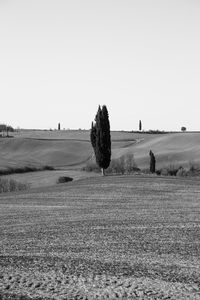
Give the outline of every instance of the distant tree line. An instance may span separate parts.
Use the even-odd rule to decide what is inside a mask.
[[[14,128],[12,126],[4,124],[0,124],[0,132],[3,134],[7,134],[5,135],[9,136],[9,132],[14,132]]]

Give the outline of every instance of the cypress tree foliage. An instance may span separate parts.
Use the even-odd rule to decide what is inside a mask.
[[[143,130],[142,129],[142,123],[140,119],[139,121],[139,131]]]
[[[102,170],[102,174],[105,175],[105,169],[107,169],[110,163],[111,159],[111,143],[110,128],[109,117],[107,109],[105,105],[101,107],[99,106],[95,119],[95,126],[92,122],[92,129],[91,127],[90,137],[91,143],[94,149],[95,154],[97,163]]]
[[[90,139],[92,146],[94,150],[95,153],[96,143],[96,124],[95,124],[92,122],[90,134]]]
[[[151,173],[155,173],[155,169],[156,161],[155,157],[152,151],[150,150],[149,154],[150,156],[150,171]]]
[[[60,130],[60,123],[58,123],[58,130]]]
[[[102,107],[102,120],[103,118],[102,127],[102,148],[104,156],[102,167],[103,169],[107,169],[109,167],[111,159],[111,142],[110,127],[109,116],[107,108],[104,104]]]

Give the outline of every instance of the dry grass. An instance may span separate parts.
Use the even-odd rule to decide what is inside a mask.
[[[199,154],[200,150],[200,133],[199,132],[195,133],[175,133],[160,135],[156,135],[145,136],[136,143],[128,148],[114,149],[112,153],[114,158],[125,154],[126,153],[133,153],[135,158],[136,163],[139,168],[145,168],[149,167],[149,150],[152,150],[156,157],[157,164],[157,168],[161,168],[164,166],[172,164],[185,167],[188,167],[188,163],[192,160],[196,163],[200,163],[200,158]]]
[[[12,179],[2,178],[0,178],[0,193],[12,192],[17,191],[21,191],[29,189],[29,185],[21,182],[16,181]]]
[[[15,138],[11,139],[0,139],[0,164],[1,168],[22,168],[28,165],[30,165],[37,168],[45,165],[50,165],[56,168],[79,168],[84,165],[87,160],[92,156],[93,152],[89,138],[89,131],[27,131],[29,130],[15,133]],[[113,141],[113,149],[117,149],[126,148],[132,145],[134,141],[130,134],[124,132],[124,137],[121,139],[122,134],[120,134],[117,140]],[[117,137],[117,133],[113,133],[114,139]]]
[[[38,297],[53,299],[149,299],[199,299],[200,293],[199,279],[200,273],[200,201],[199,182],[196,180],[132,176],[111,176],[86,179],[47,189],[40,189],[27,192],[0,196],[0,239],[1,243],[0,268],[0,288],[1,294],[25,295],[33,298]]]
[[[29,139],[16,138],[12,139],[4,139],[0,140],[0,149],[1,153],[0,162],[0,166],[5,168],[10,167],[14,168],[27,166],[28,165],[39,167],[46,165],[50,165],[54,167],[73,166],[80,165],[87,160],[91,153],[91,146],[89,141],[65,140],[58,140],[36,139]]]
[[[99,176],[99,174],[93,173],[88,173],[78,170],[68,169],[70,170],[63,170],[43,171],[34,172],[32,173],[16,174],[5,176],[4,177],[4,178],[11,179],[18,181],[23,182],[29,185],[30,188],[47,187],[53,186],[57,184],[57,181],[59,177],[63,176],[72,177],[75,181],[80,179],[93,177],[95,176]]]
[[[93,152],[89,139],[89,131],[79,131],[75,130],[59,131],[27,131],[15,132],[15,138],[11,139],[0,139],[0,154],[1,152],[0,163],[1,167],[22,167],[30,164],[37,167],[45,164],[55,166],[53,167],[78,168],[84,165],[86,161],[90,158]],[[113,158],[117,158],[128,153],[134,154],[136,164],[140,168],[149,168],[149,149],[153,151],[156,157],[157,167],[159,169],[167,165],[173,164],[179,166],[188,167],[188,163],[193,160],[196,164],[200,162],[200,133],[182,133],[158,134],[130,133],[131,132],[112,132],[112,154]]]

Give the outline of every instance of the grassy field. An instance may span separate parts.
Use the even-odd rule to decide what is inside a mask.
[[[0,163],[0,167],[16,166],[20,167],[29,164],[34,166],[49,165],[58,168],[79,168],[85,164],[87,160],[91,158],[93,151],[90,142],[89,131],[85,130],[51,131],[30,131],[26,130],[14,133],[14,138],[0,139],[0,154],[1,152]],[[149,151],[150,149],[155,153],[158,169],[167,165],[187,166],[191,162],[200,163],[200,133],[196,132],[160,134],[149,134],[125,132],[122,131],[118,132],[112,132],[112,158],[119,157],[127,153],[133,153],[135,157],[135,161],[139,168],[149,168]]]
[[[21,174],[15,174],[2,177],[12,179],[18,182],[22,182],[29,185],[30,188],[47,187],[51,186],[55,186],[57,183],[58,178],[62,176],[72,177],[74,181],[86,178],[102,176],[98,173],[88,172],[84,172],[80,170],[72,169],[66,169],[68,170],[60,169],[62,170],[44,171],[40,171]]]
[[[47,131],[41,130],[24,130],[14,133],[14,138],[4,138],[0,139],[0,169],[11,167],[13,168],[31,166],[39,168],[47,165],[52,166],[57,170],[53,171],[25,174],[9,175],[8,177],[19,181],[28,183],[31,187],[50,186],[55,184],[59,176],[69,176],[75,179],[92,176],[80,171],[93,156],[93,150],[90,143],[90,132],[86,130]],[[200,164],[200,132],[192,133],[149,134],[118,131],[111,132],[112,140],[112,158],[116,158],[129,153],[134,154],[136,164],[140,168],[149,168],[149,149],[153,151],[156,157],[156,169],[172,165],[176,167],[183,166],[188,167],[190,163]]]
[[[200,299],[200,286],[199,282],[200,272],[200,198],[199,181],[187,179],[132,176],[109,176],[104,178],[100,177],[85,179],[49,188],[35,189],[25,192],[0,195],[0,289],[1,295],[14,295],[10,299],[19,299],[19,295],[27,295],[24,299],[40,297],[44,299],[193,299]]]

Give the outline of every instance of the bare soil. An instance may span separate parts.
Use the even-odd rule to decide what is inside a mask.
[[[34,189],[28,192],[0,195],[0,299],[175,299],[200,299],[200,192],[198,180],[132,176],[107,176],[103,178],[99,177],[84,179],[64,185],[47,188]]]

